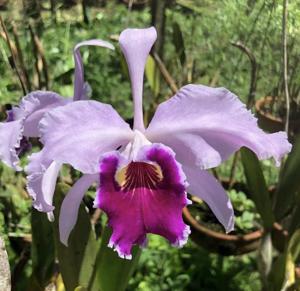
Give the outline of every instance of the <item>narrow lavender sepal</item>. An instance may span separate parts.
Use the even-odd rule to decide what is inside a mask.
[[[126,29],[120,34],[119,41],[120,46],[123,53],[127,62],[128,67],[131,81],[131,85],[134,104],[134,129],[138,129],[142,132],[146,129],[144,128],[143,115],[143,108],[142,103],[143,85],[144,71],[147,59],[150,51],[157,37],[156,31],[154,27],[152,27],[145,29]]]
[[[60,240],[64,245],[68,246],[68,239],[70,234],[76,223],[78,214],[79,207],[84,195],[88,189],[92,184],[98,180],[98,174],[90,175],[86,174],[81,177],[73,186],[67,194],[62,203],[60,211],[59,220],[59,226]]]
[[[234,229],[234,212],[233,207],[229,198],[226,192],[223,188],[221,184],[211,174],[204,170],[200,170],[196,167],[192,167],[183,165],[183,169],[187,177],[189,184],[187,191],[191,194],[196,196],[203,200],[210,208],[220,222],[224,227],[227,233]]]
[[[104,47],[109,49],[114,50],[114,46],[110,43],[109,42],[98,39],[91,39],[93,40],[89,40],[78,43],[74,48],[75,73],[74,82],[74,93],[73,100],[82,100],[87,99],[86,85],[84,81],[84,69],[82,59],[80,52],[80,48],[83,46],[95,46]]]

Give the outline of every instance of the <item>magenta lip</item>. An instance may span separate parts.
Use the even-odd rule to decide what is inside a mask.
[[[131,161],[125,168],[119,169],[120,161],[121,157],[119,152],[113,152],[105,155],[100,164],[100,186],[96,198],[95,205],[103,210],[108,216],[109,225],[114,229],[108,245],[116,250],[121,258],[131,259],[131,249],[134,244],[142,246],[145,244],[147,233],[157,234],[166,238],[173,246],[182,247],[186,242],[190,232],[189,227],[184,224],[182,217],[182,209],[188,202],[185,189],[185,177],[182,171],[180,164],[176,162],[173,151],[161,144],[152,144],[151,146],[143,146],[141,156],[147,157],[141,161]],[[117,175],[123,171],[121,178]]]

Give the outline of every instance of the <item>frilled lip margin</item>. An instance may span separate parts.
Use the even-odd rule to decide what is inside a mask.
[[[101,208],[108,216],[108,224],[113,230],[108,246],[115,249],[121,258],[131,259],[131,249],[134,244],[145,246],[147,239],[146,237],[147,233],[157,234],[166,238],[173,246],[182,247],[187,241],[190,231],[190,227],[184,224],[182,216],[182,209],[191,202],[187,199],[185,177],[180,164],[176,161],[174,152],[169,148],[161,144],[152,144],[141,149],[135,161],[126,161],[119,152],[116,151],[105,154],[102,159],[100,165],[100,185],[95,202],[95,207]]]

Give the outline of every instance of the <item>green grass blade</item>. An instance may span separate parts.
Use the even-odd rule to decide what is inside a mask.
[[[101,248],[98,255],[97,260],[94,276],[93,284],[90,290],[95,291],[124,291],[128,284],[130,278],[132,274],[140,256],[141,251],[139,247],[134,247],[132,253],[132,260],[128,260],[119,258],[116,252],[115,252],[110,248],[107,247],[108,242],[111,235],[111,230],[106,227],[102,236]]]

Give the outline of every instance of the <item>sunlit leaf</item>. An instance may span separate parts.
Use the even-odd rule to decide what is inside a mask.
[[[152,56],[149,55],[147,61],[145,71],[146,77],[154,96],[158,96],[158,95],[160,91],[160,73],[156,65],[155,61]]]
[[[57,277],[55,284],[56,282],[56,291],[66,291],[63,281],[61,274],[60,273]]]
[[[300,229],[298,229],[291,237],[290,241],[289,242],[289,251],[292,256],[294,262],[295,262],[299,259],[300,253]]]

